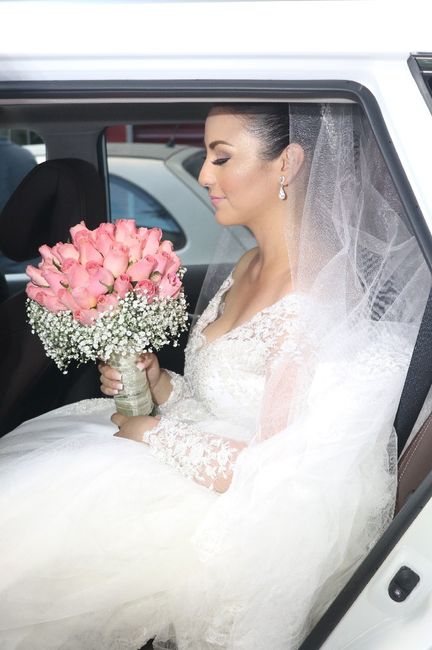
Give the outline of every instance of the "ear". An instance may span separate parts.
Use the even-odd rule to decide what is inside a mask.
[[[282,163],[281,172],[285,176],[285,181],[284,185],[288,185],[293,182],[302,167],[304,160],[304,151],[300,144],[296,143],[292,143],[287,146],[282,154]]]

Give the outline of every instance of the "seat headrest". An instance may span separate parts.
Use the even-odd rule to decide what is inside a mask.
[[[9,199],[0,215],[0,250],[8,257],[16,261],[22,261],[39,256],[38,249],[42,244],[53,245],[59,241],[66,242],[70,239],[69,229],[84,219],[87,227],[91,229],[106,220],[106,210],[105,189],[95,167],[87,161],[71,158],[50,160],[35,166],[23,180]]]

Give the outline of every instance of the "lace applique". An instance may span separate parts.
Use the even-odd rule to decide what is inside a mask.
[[[192,392],[185,377],[173,371],[165,369],[170,378],[172,390],[167,400],[158,406],[158,411],[160,414],[164,414],[167,408],[171,407],[175,403],[183,399],[190,397]]]
[[[204,331],[206,327],[220,316],[223,311],[225,303],[222,299],[228,290],[232,287],[234,280],[231,273],[224,282],[199,319],[191,335],[189,343],[186,349],[186,356],[204,346],[210,346],[226,340],[235,340],[262,343],[266,346],[268,357],[273,358],[283,349],[285,355],[290,345],[295,356],[301,353],[298,346],[297,327],[297,318],[299,310],[299,303],[304,301],[304,295],[297,293],[289,293],[271,305],[255,313],[249,320],[230,330],[208,343]]]
[[[252,318],[210,342],[206,340],[203,330],[221,314],[222,298],[234,282],[231,274],[222,285],[194,327],[185,352],[185,372],[183,377],[169,371],[173,389],[168,400],[158,408],[162,418],[159,424],[147,433],[145,441],[149,444],[154,455],[165,463],[177,468],[183,475],[214,490],[217,482],[230,477],[239,454],[259,432],[261,408],[265,392],[267,372],[281,353],[285,362],[295,365],[301,361],[303,354],[304,329],[300,327],[298,316],[300,303],[303,299],[301,294],[288,294],[272,305],[256,313]]]
[[[235,461],[243,445],[238,445],[234,442],[219,436],[207,436],[193,426],[181,422],[162,419],[159,425],[145,434],[144,441],[149,445],[154,456],[163,462],[178,469],[183,475],[209,488],[214,489],[216,479],[221,478],[226,479],[231,475]]]

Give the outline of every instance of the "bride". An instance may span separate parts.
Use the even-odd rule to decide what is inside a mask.
[[[219,224],[248,226],[258,246],[244,255],[226,279],[217,265],[210,269],[202,296],[214,295],[193,328],[186,348],[184,377],[160,368],[155,354],[142,355],[141,369],[147,373],[158,414],[128,418],[115,413],[113,399],[89,400],[60,408],[23,424],[0,441],[0,649],[137,649],[154,636],[154,648],[250,650],[298,648],[304,636],[391,520],[395,489],[395,445],[392,424],[429,287],[429,275],[373,138],[360,111],[344,105],[316,107],[278,105],[218,105],[211,110],[205,126],[206,157],[199,180],[208,189]],[[111,397],[121,388],[121,379],[111,367],[101,365],[102,392]]]

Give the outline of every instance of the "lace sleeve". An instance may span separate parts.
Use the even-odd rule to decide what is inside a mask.
[[[164,403],[159,405],[157,410],[160,415],[165,415],[167,407],[171,407],[174,403],[191,397],[192,391],[186,378],[183,376],[171,370],[164,369],[167,374],[169,375],[172,389],[168,399]]]
[[[144,440],[150,447],[154,455],[163,462],[178,469],[183,475],[206,487],[222,493],[229,487],[235,462],[240,452],[246,447],[246,443],[203,432],[197,426],[168,418],[162,417],[158,426],[145,433]]]

